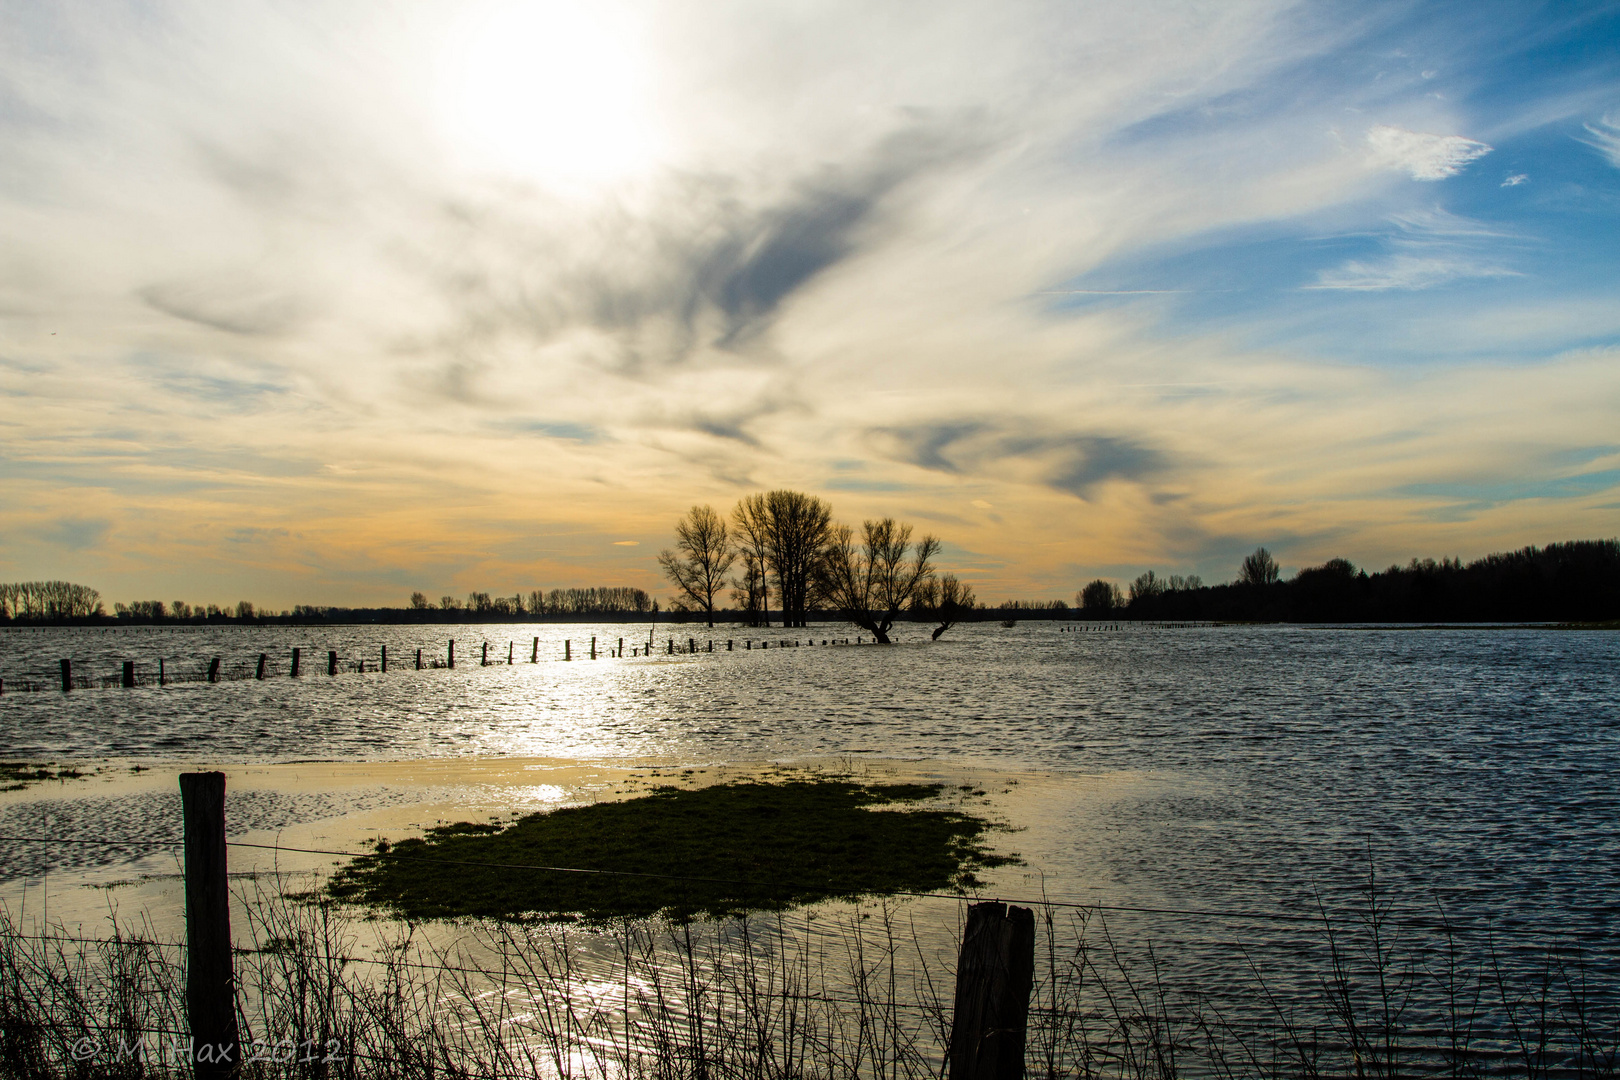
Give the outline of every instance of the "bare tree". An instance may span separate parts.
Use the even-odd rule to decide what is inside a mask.
[[[972,610],[976,602],[976,597],[971,586],[958,580],[953,574],[945,574],[940,582],[938,606],[935,613],[940,623],[932,633],[931,640],[936,640],[956,623],[964,613]]]
[[[889,632],[897,615],[912,599],[920,585],[932,577],[931,559],[939,550],[940,542],[932,536],[923,536],[913,548],[911,540],[912,527],[886,519],[864,521],[860,545],[856,544],[852,528],[840,525],[833,529],[820,563],[817,581],[820,594],[848,620],[872,633],[878,644],[890,644]]]
[[[681,594],[677,599],[689,601],[695,609],[705,613],[710,627],[714,625],[714,600],[727,586],[726,576],[737,555],[731,548],[730,534],[724,519],[707,505],[695,505],[676,525],[676,551],[666,549],[657,556],[659,563]]]
[[[1076,596],[1077,605],[1089,616],[1095,618],[1106,618],[1111,612],[1123,606],[1123,597],[1118,586],[1103,579],[1095,579],[1084,587]]]
[[[769,626],[769,584],[767,570],[769,563],[770,539],[770,515],[766,497],[761,493],[742,498],[732,512],[733,533],[736,550],[743,563],[743,576],[733,583],[734,596],[750,614],[750,625]]]
[[[1240,571],[1239,581],[1241,584],[1261,586],[1276,583],[1280,576],[1279,567],[1269,551],[1262,546],[1244,559]]]
[[[829,538],[831,527],[831,507],[818,497],[780,488],[763,496],[767,514],[768,564],[776,579],[784,626],[804,626],[811,583],[816,574]]]

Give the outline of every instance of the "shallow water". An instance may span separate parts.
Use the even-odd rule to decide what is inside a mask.
[[[899,647],[821,647],[820,641],[855,636],[847,627],[713,632],[716,652],[668,656],[667,637],[712,639],[703,627],[661,628],[653,657],[606,659],[609,644],[645,644],[644,625],[0,630],[0,757],[66,761],[151,760],[233,764],[316,759],[371,761],[509,757],[690,764],[886,760],[984,788],[994,811],[1019,831],[996,841],[1026,859],[993,879],[1001,894],[1235,913],[1349,911],[1365,901],[1370,866],[1396,917],[1447,916],[1469,926],[1495,926],[1499,945],[1521,929],[1599,947],[1614,935],[1620,900],[1620,802],[1613,777],[1620,737],[1620,634],[1537,629],[1147,628],[1078,632],[1053,623],[960,626],[932,644],[924,628],[904,626]],[[1123,912],[1109,916],[1127,937],[1174,945],[1191,978],[1212,984],[1230,977],[1240,941],[1284,980],[1320,929],[1252,919]],[[104,833],[112,820],[159,829],[176,801],[157,792],[95,804],[93,790],[48,785],[0,805],[0,831],[39,827],[42,813],[65,835]],[[422,792],[384,784],[282,798],[264,791],[233,805],[233,823],[280,830],[357,807],[408,804]],[[13,694],[18,679],[54,684],[59,657],[93,678],[116,676],[123,660],[195,676],[217,654],[227,675],[249,673],[259,653],[269,654],[272,679]],[[6,878],[130,855],[45,855],[5,847]],[[457,640],[457,669],[414,670],[415,649],[442,660],[448,638]],[[353,672],[387,644],[392,670]],[[303,648],[304,678],[285,677],[292,646]],[[349,671],[326,676],[326,650],[337,650]],[[594,633],[604,659],[583,660]],[[485,639],[495,666],[476,663]],[[538,634],[541,663],[528,664]]]

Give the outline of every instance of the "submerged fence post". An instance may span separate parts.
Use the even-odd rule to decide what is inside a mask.
[[[210,662],[207,673],[207,679],[209,683],[217,683],[221,661],[219,657],[213,657]]]
[[[328,672],[329,676],[334,676],[337,672],[337,652],[334,650],[329,650],[328,655]]]
[[[415,666],[416,670],[422,670],[422,650],[418,648],[415,655]]]
[[[621,637],[618,638],[617,657],[622,659],[622,654],[624,639]]]
[[[988,902],[970,905],[958,962],[953,1022],[948,1052],[949,1080],[1023,1080],[1029,998],[1033,979],[1034,917],[1032,909]]]
[[[509,667],[513,664],[515,643],[510,641],[509,640],[508,660],[507,662]]]
[[[488,666],[488,641],[482,643],[481,662],[481,666]]]
[[[380,672],[386,673],[388,667],[387,648],[385,643],[380,648]]]
[[[60,659],[61,688],[63,692],[69,692],[72,688],[72,678],[71,659]]]
[[[295,646],[292,651],[292,655],[290,671],[291,677],[297,678],[300,674],[300,663],[301,649]]]
[[[159,664],[159,686],[162,687],[166,685],[166,675],[165,660],[160,657]]]
[[[531,663],[538,664],[538,659],[539,637],[534,637],[533,642],[531,659]]]
[[[597,638],[593,635],[591,639],[590,650],[590,659],[593,660],[597,659],[596,644]]]
[[[266,677],[267,653],[259,654],[255,676],[257,680],[262,680]]]
[[[187,955],[187,1013],[192,1041],[192,1053],[197,1080],[238,1076],[239,1038],[236,1023],[224,813],[225,773],[182,773],[179,778],[183,809]]]
[[[564,646],[565,644],[565,661],[571,661],[571,639],[565,639]]]
[[[453,639],[450,639],[448,645],[448,668],[454,669],[455,665],[455,644]]]
[[[121,684],[123,688],[132,688],[136,685],[135,676],[135,665],[133,661],[123,661],[123,667]]]

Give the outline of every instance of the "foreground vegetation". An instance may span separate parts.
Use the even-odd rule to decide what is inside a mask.
[[[825,778],[781,783],[737,782],[688,790],[664,786],[642,797],[529,815],[510,825],[459,823],[430,830],[424,838],[378,844],[378,852],[341,869],[326,889],[332,899],[374,906],[409,920],[473,917],[577,919],[598,923],[663,914],[680,920],[776,909],[837,897],[967,888],[977,884],[972,871],[1010,861],[989,851],[982,841],[991,823],[960,810],[916,805],[944,794],[939,785],[901,784],[871,785]],[[570,867],[584,872],[552,871],[535,867]]]
[[[952,1016],[954,947],[917,929],[950,913],[887,903],[829,911],[807,919],[780,912],[699,925],[626,921],[602,932],[545,923],[480,922],[441,945],[408,926],[348,921],[335,906],[288,903],[271,888],[241,896],[248,923],[236,961],[238,1018],[250,1077],[530,1079],[768,1080],[940,1077]],[[1375,904],[1359,919],[1324,921],[1310,958],[1318,973],[1286,991],[1235,942],[1226,974],[1207,987],[1187,978],[1173,956],[1125,939],[1098,911],[1039,911],[1025,1075],[1049,1080],[1429,1076],[1615,1077],[1620,1064],[1614,974],[1604,957],[1550,948],[1516,967],[1497,954],[1469,966],[1449,933],[1415,937],[1380,919]],[[116,924],[101,942],[56,928],[21,927],[0,908],[0,1078],[188,1077],[174,1050],[186,1033],[182,949],[142,928]]]

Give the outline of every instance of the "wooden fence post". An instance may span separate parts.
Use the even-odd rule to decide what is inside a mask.
[[[124,661],[123,666],[121,684],[123,688],[132,688],[136,685],[135,676],[135,665],[133,661]]]
[[[210,661],[207,673],[207,679],[209,683],[213,683],[217,682],[221,662],[219,657],[214,657]]]
[[[238,1074],[240,1046],[236,1019],[230,926],[224,810],[225,774],[218,772],[180,774],[183,813],[187,951],[187,1011],[197,1080],[233,1077]]]
[[[258,658],[255,679],[262,680],[266,677],[267,654],[261,653]]]
[[[328,672],[329,676],[334,676],[337,672],[337,652],[334,650],[329,650],[328,657]]]
[[[565,661],[571,661],[571,639],[565,639]]]
[[[385,643],[381,646],[380,659],[380,672],[386,673],[388,668],[387,647]]]
[[[295,646],[292,651],[292,655],[290,671],[291,677],[296,678],[300,676],[300,663],[301,649]]]
[[[166,673],[165,660],[160,657],[159,664],[159,683],[160,687],[166,686]]]
[[[448,665],[449,669],[454,669],[455,665],[455,659],[454,640],[450,639],[448,647]]]
[[[61,688],[63,692],[70,692],[72,688],[72,676],[71,659],[60,659]]]
[[[534,637],[532,648],[531,663],[538,664],[538,655],[539,637]]]
[[[597,659],[596,648],[597,637],[593,635],[591,639],[590,650],[590,659],[593,660]]]
[[[415,666],[416,670],[422,670],[422,651],[419,647],[416,651],[415,660]]]
[[[514,661],[514,653],[515,643],[510,641],[509,642],[508,659],[507,663],[510,667]]]
[[[481,660],[481,666],[488,666],[488,645],[487,641],[482,643]]]
[[[957,970],[953,1023],[948,1052],[949,1080],[1023,1080],[1029,997],[1033,979],[1034,917],[1032,909],[988,902],[970,905]]]

